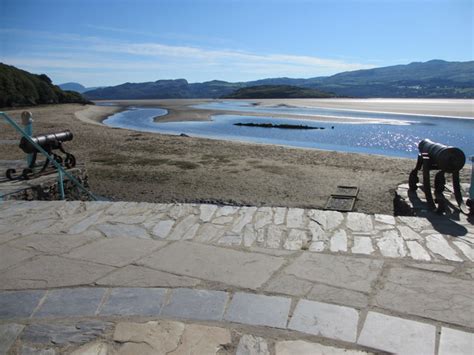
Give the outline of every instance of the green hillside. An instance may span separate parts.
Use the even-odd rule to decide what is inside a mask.
[[[33,74],[15,67],[0,63],[0,107],[33,106],[31,105],[46,104],[71,103],[90,103],[77,92],[69,91],[63,91],[57,86],[53,85],[49,77],[44,74],[39,75]]]
[[[304,88],[333,93],[338,96],[363,97],[433,98],[474,98],[474,61],[462,62],[449,62],[441,60],[432,60],[425,62],[416,62],[405,65],[399,65],[370,69],[345,72],[326,77],[315,77],[307,79],[285,78],[269,78],[255,81],[234,83],[216,80],[200,83],[188,83],[185,79],[171,80],[159,80],[154,82],[136,83],[128,83],[84,92],[85,96],[91,99],[153,99],[176,98],[208,98],[231,97],[235,91],[244,88],[266,85],[281,85]],[[308,97],[299,92],[297,97]],[[253,96],[253,98],[261,98],[264,96]]]
[[[253,86],[239,89],[229,95],[224,96],[223,98],[238,99],[252,99],[275,98],[326,98],[335,97],[334,94],[325,92],[318,90],[287,85],[261,85],[259,86]]]

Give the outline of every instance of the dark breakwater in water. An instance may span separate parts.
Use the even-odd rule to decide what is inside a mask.
[[[326,128],[324,127],[318,127],[303,125],[280,124],[264,123],[256,123],[252,122],[248,123],[237,122],[239,123],[234,123],[234,126],[259,127],[264,128],[291,129],[306,129],[311,130],[320,129],[324,130]]]

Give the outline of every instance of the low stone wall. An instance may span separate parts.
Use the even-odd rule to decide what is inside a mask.
[[[24,200],[28,201],[33,200],[40,200],[47,201],[60,200],[61,198],[57,172],[55,172],[50,174],[32,179],[19,182],[12,183],[1,191],[2,199],[5,200]],[[89,196],[80,190],[65,175],[64,180],[64,188],[66,200],[79,200],[86,201],[91,200]],[[87,171],[84,166],[80,166],[66,171],[72,175],[87,189],[89,188]]]

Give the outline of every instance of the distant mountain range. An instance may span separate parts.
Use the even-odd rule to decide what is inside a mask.
[[[335,97],[335,94],[324,92],[319,90],[288,85],[260,85],[256,86],[253,86],[241,88],[222,98],[235,99],[250,99],[273,98],[328,98]]]
[[[156,99],[179,98],[219,98],[229,96],[237,90],[243,88],[264,85],[288,85],[319,90],[333,93],[338,96],[360,97],[364,98],[377,97],[412,98],[474,98],[474,61],[462,62],[449,62],[441,60],[432,60],[427,62],[416,62],[405,65],[398,65],[371,69],[346,72],[326,77],[316,77],[307,79],[279,78],[272,78],[246,82],[239,82],[235,83],[215,80],[201,83],[188,83],[185,79],[169,80],[159,80],[154,82],[134,83],[125,83],[120,85],[85,91],[84,94],[87,98],[96,100],[103,99]]]
[[[0,63],[0,107],[6,107],[29,106],[44,104],[71,103],[79,103],[84,104],[91,103],[80,94],[74,91],[65,91],[53,84],[50,78],[44,74],[33,74],[15,67]]]
[[[85,87],[79,83],[73,82],[69,82],[67,83],[59,84],[58,86],[63,90],[75,91],[79,93],[84,93],[84,92],[93,90],[98,89],[103,87]]]

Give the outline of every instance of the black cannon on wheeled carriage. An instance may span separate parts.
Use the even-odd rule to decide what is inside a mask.
[[[433,142],[428,139],[424,139],[418,144],[419,153],[416,166],[411,172],[409,178],[409,185],[410,191],[416,191],[418,187],[418,171],[423,170],[423,190],[425,194],[427,203],[430,209],[437,209],[438,212],[444,212],[445,206],[443,195],[446,182],[445,173],[452,174],[453,191],[455,199],[460,208],[463,204],[463,200],[460,185],[460,170],[465,166],[466,157],[463,151],[458,148]],[[435,199],[433,199],[431,189],[430,170],[438,170],[435,176],[434,183],[434,189]]]
[[[67,168],[73,168],[76,164],[76,160],[73,154],[66,151],[63,146],[63,143],[73,139],[72,131],[66,130],[61,132],[42,135],[31,137],[31,139],[48,153],[59,164]],[[11,180],[18,179],[29,179],[34,176],[40,175],[46,173],[50,163],[50,159],[46,159],[39,171],[35,171],[37,156],[39,152],[36,148],[30,141],[23,137],[22,136],[19,147],[26,153],[31,155],[29,162],[28,167],[24,169],[20,176],[15,176],[17,170],[13,169],[8,169],[6,172],[6,177]],[[63,156],[56,154],[58,151],[63,154]]]

